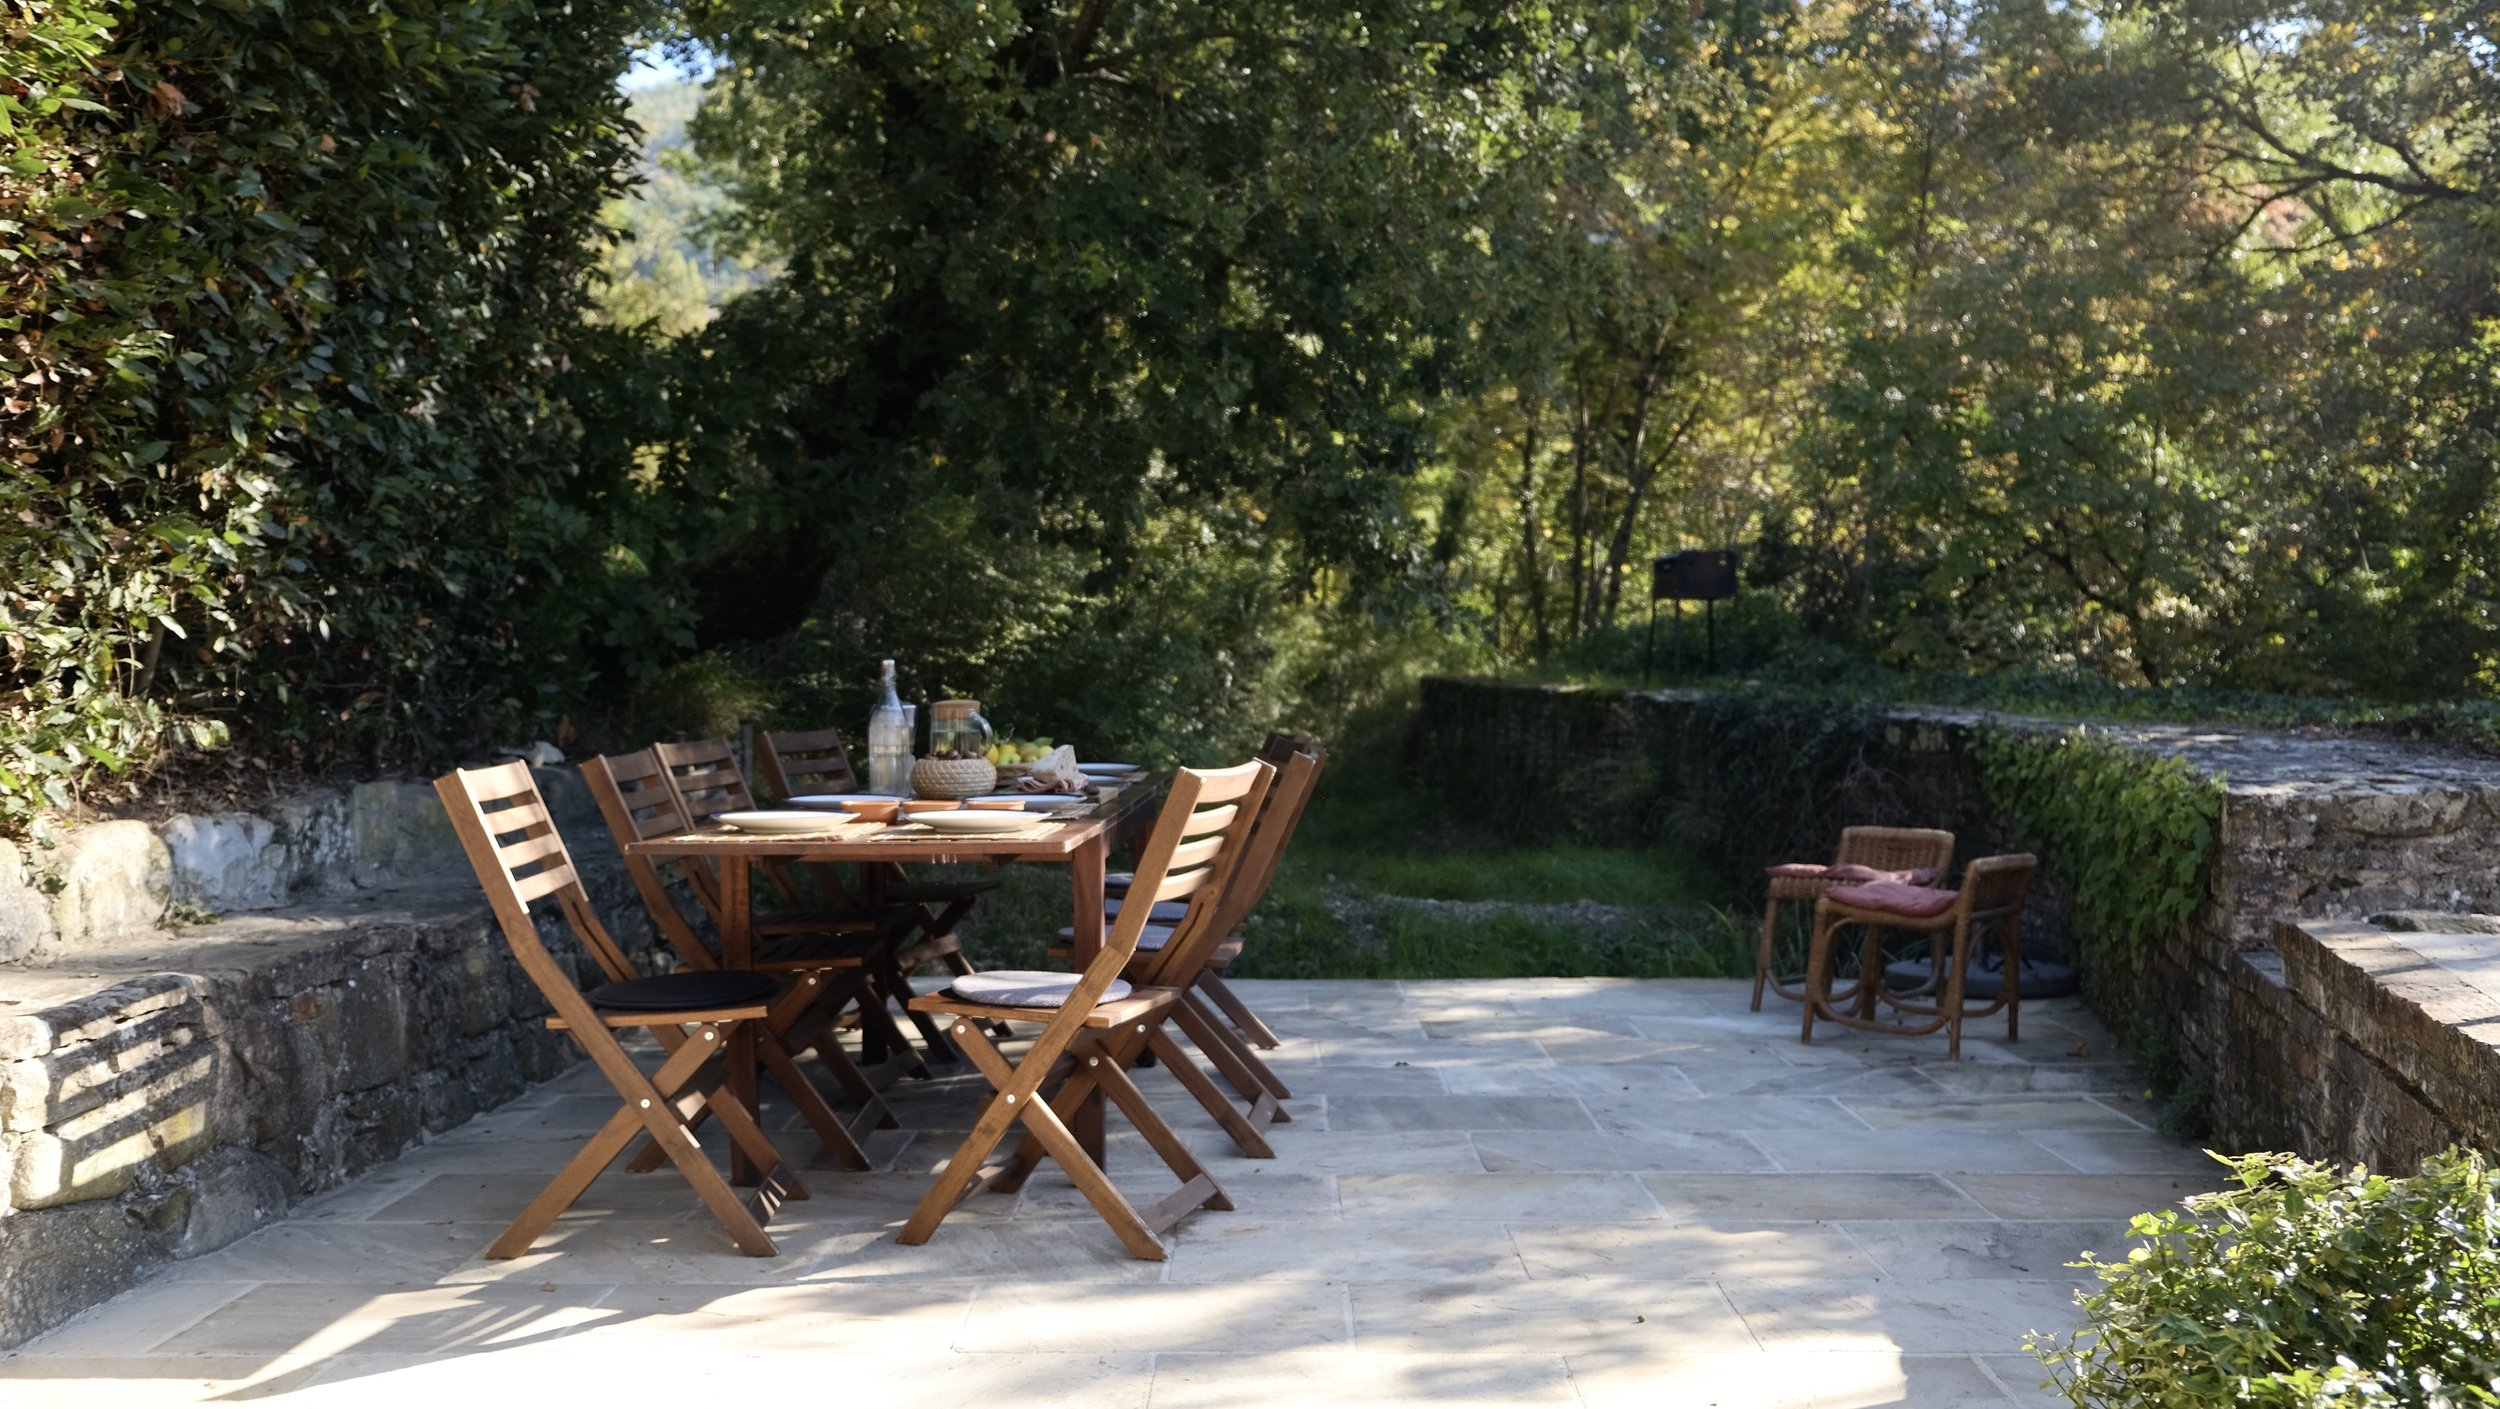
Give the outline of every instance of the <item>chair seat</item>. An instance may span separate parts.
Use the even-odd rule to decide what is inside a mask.
[[[994,1020],[1033,1023],[1047,1021],[1060,1010],[1052,1007],[1023,1007],[969,1002],[944,991],[915,998],[907,1005],[912,1011],[968,1018],[980,1021]],[[1178,989],[1134,988],[1125,999],[1099,1002],[1084,1020],[1085,1028],[1103,1029],[1141,1022],[1178,1001]]]
[[[1058,1008],[1065,1003],[1079,980],[1079,975],[1044,971],[998,970],[955,977],[947,991],[965,1002],[1008,1008]],[[1115,1002],[1130,995],[1131,985],[1115,978],[1101,997],[1102,1002]]]
[[[1959,898],[1958,892],[1882,880],[1872,884],[1836,888],[1828,893],[1829,900],[1854,910],[1920,920],[1932,919],[1951,911]]]
[[[1188,902],[1179,900],[1168,900],[1155,903],[1148,914],[1151,921],[1168,924],[1176,923],[1186,915]],[[1120,913],[1125,902],[1117,897],[1105,901],[1105,917],[1114,917]]]
[[[634,1012],[691,1011],[731,1008],[771,1001],[780,987],[770,975],[740,970],[699,970],[649,976],[610,983],[585,994],[594,1009]]]

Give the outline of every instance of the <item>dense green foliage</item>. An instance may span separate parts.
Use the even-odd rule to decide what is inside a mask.
[[[2329,1168],[2281,1155],[2250,1155],[2228,1160],[2240,1187],[2191,1199],[2187,1209],[2139,1215],[2131,1228],[2140,1244],[2118,1263],[2086,1257],[2103,1284],[2082,1299],[2088,1324],[2078,1337],[2035,1341],[2067,1399],[2082,1409],[2203,1409],[2226,1405],[2281,1409],[2463,1409],[2500,1403],[2500,1177],[2481,1153],[2451,1151],[2409,1179]]]
[[[701,407],[625,428],[667,508],[652,539],[628,544],[657,593],[674,593],[698,642],[781,687],[779,708],[792,716],[855,717],[865,661],[897,652],[912,690],[976,693],[1023,729],[1186,755],[1235,745],[1247,728],[1376,700],[1427,664],[1476,659],[1428,588],[1425,502],[1439,411],[1483,382],[1487,311],[1518,297],[1523,251],[1552,242],[1556,169],[1676,126],[1694,91],[1718,82],[1700,57],[1716,21],[1661,27],[1603,5],[1399,3],[1357,11],[1190,4],[813,6],[705,0],[680,11],[715,74],[689,131],[728,199],[712,229],[718,247],[782,272],[679,345],[664,381],[668,407]]]
[[[2382,0],[2164,0],[2129,6],[1719,0],[1672,12],[1585,0],[1400,0],[1354,9],[1154,0],[384,0],[8,0],[0,69],[0,425],[11,475],[0,511],[0,793],[15,812],[178,744],[240,760],[372,766],[534,732],[620,742],[679,729],[857,720],[874,658],[900,655],[912,694],[976,694],[1013,728],[1149,757],[1222,755],[1281,719],[1324,725],[1436,668],[1632,669],[1651,552],[1705,542],[1745,548],[1749,596],[1729,613],[1739,663],[1805,677],[2001,677],[2370,700],[2484,696],[2500,669],[2500,193],[2489,7],[2426,15]],[[616,81],[653,38],[673,39],[710,81],[645,97],[637,134]]]
[[[11,0],[0,17],[0,130],[8,141],[0,176],[0,427],[11,461],[0,497],[0,626],[9,677],[0,701],[1,788],[11,808],[64,800],[93,762],[117,769],[152,748],[167,717],[191,720],[194,743],[241,722],[263,756],[406,756],[525,717],[577,687],[582,664],[550,650],[600,617],[601,510],[561,388],[586,300],[600,204],[616,195],[633,150],[615,80],[642,12],[630,2]]]
[[[2092,679],[2396,699],[2485,692],[2500,660],[2500,598],[2490,577],[2500,378],[2500,80],[2490,8],[2169,0],[2145,6],[1891,3],[1806,8],[1749,49],[1755,83],[1678,167],[1697,181],[1688,218],[1578,250],[1582,281],[1646,291],[1630,337],[1608,331],[1634,307],[1570,292],[1547,338],[1517,344],[1510,390],[1455,421],[1450,445],[1468,508],[1465,596],[1509,655],[1545,658],[1640,612],[1642,582],[1617,575],[1655,549],[1736,543],[1784,627],[1769,654],[1872,657],[1919,674],[2036,669]]]
[[[1981,735],[1976,748],[1991,813],[2009,824],[2019,844],[2035,847],[2071,902],[2087,972],[2118,973],[2133,968],[2160,941],[2184,925],[2204,898],[2207,873],[2219,839],[2223,780],[2196,772],[2180,760],[2123,745],[2083,729],[2048,737],[1997,729]]]

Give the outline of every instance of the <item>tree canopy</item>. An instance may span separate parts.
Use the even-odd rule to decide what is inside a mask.
[[[1673,11],[1583,0],[1390,0],[1360,7],[1160,0],[392,0],[380,5],[6,0],[0,251],[7,458],[5,730],[20,806],[163,750],[323,762],[432,757],[502,733],[709,728],[742,715],[850,719],[875,656],[901,654],[917,690],[978,693],[1032,731],[1204,752],[1280,717],[1340,714],[1428,667],[1618,667],[1648,608],[1647,557],[1684,546],[1739,547],[1749,585],[1733,619],[1743,668],[1840,677],[1878,667],[2386,698],[2487,695],[2499,670],[2500,39],[2488,4],[2424,11],[2371,1],[1703,0]],[[640,47],[664,40],[700,63],[701,91],[645,98],[639,139],[616,85]]]

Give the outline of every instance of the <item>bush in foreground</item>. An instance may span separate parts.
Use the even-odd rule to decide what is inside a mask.
[[[2104,1285],[2080,1298],[2088,1323],[2078,1336],[2031,1342],[2075,1406],[2174,1409],[2219,1405],[2449,1409],[2500,1405],[2500,1178],[2482,1153],[2452,1150],[2409,1179],[2339,1169],[2273,1153],[2226,1159],[2240,1187],[2190,1199],[2187,1208],[2139,1215],[2132,1228],[2140,1243],[2122,1263],[2085,1257]]]

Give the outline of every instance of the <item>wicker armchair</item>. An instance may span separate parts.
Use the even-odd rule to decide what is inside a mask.
[[[1940,883],[1950,869],[1955,842],[1954,834],[1945,830],[1862,826],[1844,829],[1837,856],[1831,866],[1795,864],[1767,867],[1768,891],[1754,979],[1751,1009],[1760,1011],[1766,989],[1789,1001],[1804,1001],[1803,975],[1783,977],[1775,973],[1777,927],[1783,905],[1790,901],[1816,902],[1834,888],[1872,877],[1848,875],[1842,868],[1856,867],[1879,873],[1929,872],[1928,883]],[[1834,1002],[1854,995],[1851,989],[1834,996]]]
[[[1836,887],[1816,903],[1800,1041],[1811,1042],[1817,1018],[1859,1030],[1920,1037],[1943,1029],[1948,1035],[1948,1055],[1957,1061],[1964,1020],[2006,1012],[2008,1041],[2018,1040],[2023,912],[2038,863],[2029,853],[1975,859],[1966,870],[1958,892],[1898,883]],[[1925,934],[1940,953],[1929,985],[1913,993],[1892,993],[1883,984],[1882,937],[1891,930]],[[1839,930],[1853,924],[1863,931],[1859,976],[1845,1011],[1841,996],[1826,993]],[[2001,984],[1994,1001],[1981,1007],[1968,1002],[1968,972],[1986,933],[1991,933],[2003,962]],[[1908,1021],[1886,1021],[1878,1016],[1878,1005],[1907,1016]]]

